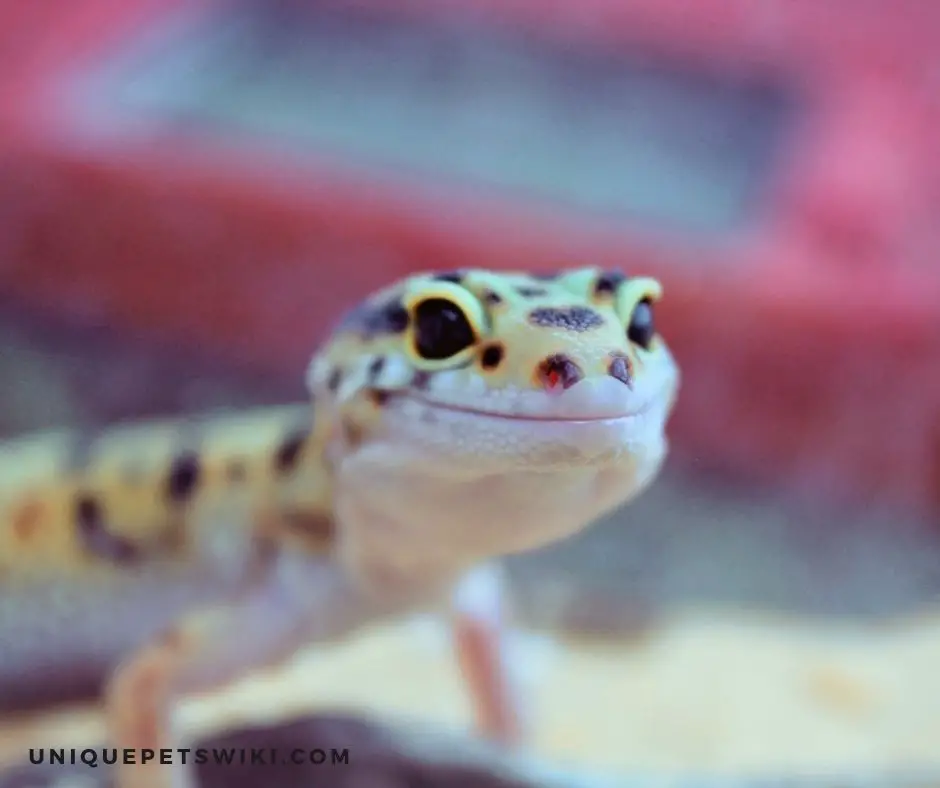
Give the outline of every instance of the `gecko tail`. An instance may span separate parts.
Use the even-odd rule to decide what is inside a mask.
[[[300,466],[313,457],[310,405],[297,405],[209,415],[201,418],[170,419],[113,426],[99,431],[59,430],[27,436],[0,444],[0,570],[15,571],[31,566],[66,569],[93,562],[131,566],[152,552],[170,553],[185,549],[189,522],[198,510],[213,503],[243,511],[269,501],[274,505]]]

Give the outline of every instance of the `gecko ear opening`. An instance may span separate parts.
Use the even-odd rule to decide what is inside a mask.
[[[431,370],[454,367],[468,360],[475,352],[480,339],[486,329],[486,314],[478,300],[470,292],[456,284],[439,280],[417,280],[404,295],[403,304],[410,317],[405,345],[413,364],[420,369]]]

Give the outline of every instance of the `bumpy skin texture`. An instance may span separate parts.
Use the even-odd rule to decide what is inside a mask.
[[[665,425],[675,400],[680,376],[665,343],[653,329],[652,311],[661,289],[656,281],[586,267],[549,276],[471,271],[416,275],[376,293],[350,312],[307,370],[312,405],[117,428],[93,436],[59,432],[0,446],[0,704],[9,708],[94,688],[99,677],[110,674],[107,695],[113,735],[123,747],[170,747],[168,713],[173,694],[218,683],[289,654],[303,643],[338,636],[373,619],[451,600],[457,653],[476,704],[480,731],[509,742],[519,734],[518,712],[500,660],[499,577],[486,568],[489,560],[566,538],[645,489],[666,457]],[[136,767],[121,772],[125,786],[185,785],[188,773],[176,767]]]

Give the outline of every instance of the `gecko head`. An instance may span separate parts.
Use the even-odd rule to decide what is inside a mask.
[[[660,443],[677,394],[680,374],[665,342],[656,329],[655,308],[663,293],[659,282],[647,277],[628,278],[616,272],[584,267],[551,277],[478,271],[418,275],[380,293],[353,312],[342,325],[330,351],[312,364],[308,381],[317,400],[326,399],[333,421],[346,417],[369,443],[383,441],[403,452],[415,449],[439,465],[492,470],[578,466],[601,463]]]
[[[503,507],[540,508],[556,496],[594,496],[594,509],[603,509],[631,497],[652,479],[666,454],[665,427],[677,395],[680,374],[665,342],[656,330],[655,307],[663,292],[657,280],[583,267],[548,277],[477,270],[415,276],[374,296],[346,319],[329,351],[311,366],[309,381],[316,397],[325,396],[328,420],[351,425],[355,435],[337,450],[343,473],[356,474],[362,486],[391,475],[443,491],[451,484],[493,499]],[[517,493],[507,490],[515,481]]]

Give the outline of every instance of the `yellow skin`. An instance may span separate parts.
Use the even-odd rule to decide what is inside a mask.
[[[653,331],[652,306],[661,296],[658,282],[585,267],[549,277],[478,270],[413,276],[373,295],[347,317],[309,367],[307,378],[313,404],[189,421],[113,428],[93,437],[64,432],[25,439],[0,447],[0,704],[10,709],[92,689],[105,677],[109,719],[117,747],[173,747],[168,714],[175,694],[218,684],[287,656],[303,644],[341,635],[375,619],[450,602],[456,649],[474,700],[480,732],[505,742],[518,741],[521,723],[500,651],[500,583],[491,561],[568,537],[642,491],[655,476],[667,452],[665,426],[676,397],[680,376],[665,342]],[[187,785],[188,771],[180,766],[136,765],[119,773],[123,787]]]

